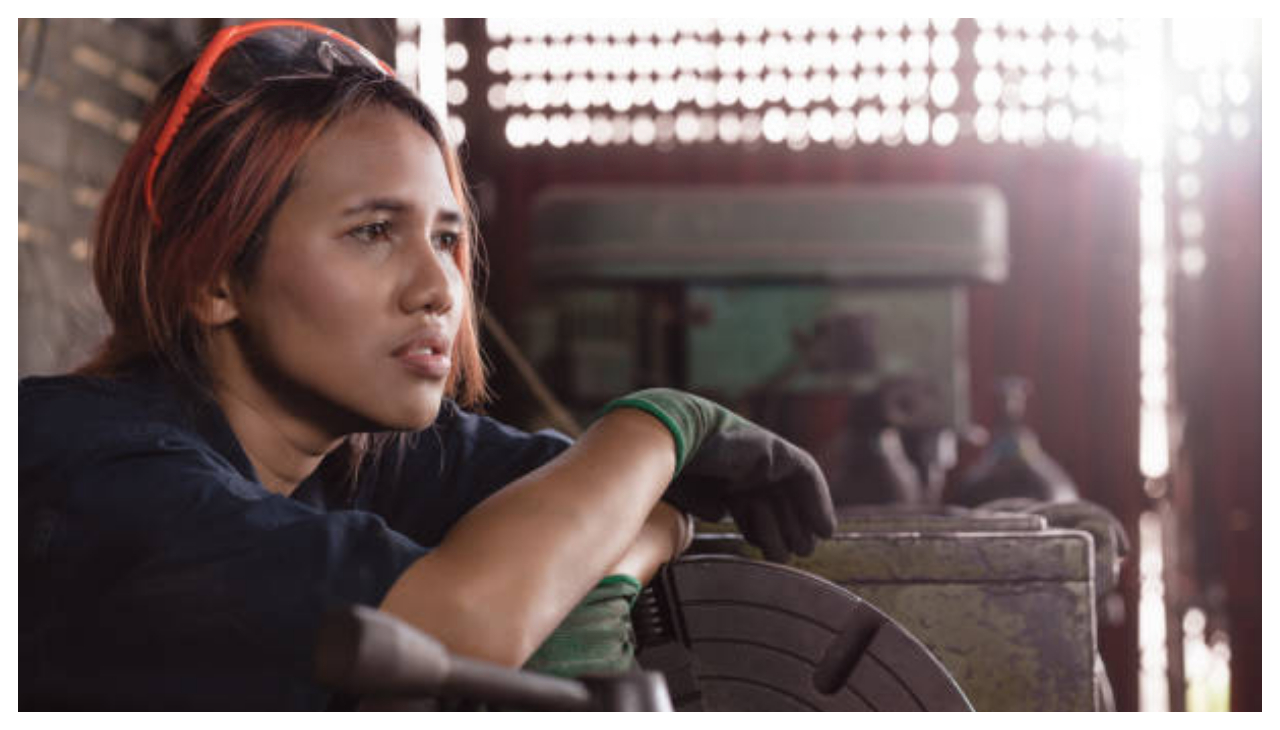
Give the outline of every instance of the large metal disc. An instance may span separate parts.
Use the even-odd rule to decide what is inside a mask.
[[[638,642],[637,659],[644,668],[665,674],[676,710],[743,711],[965,711],[973,709],[954,680],[925,647],[897,623],[849,591],[818,576],[784,566],[728,556],[691,556],[665,567],[642,594],[633,612]]]

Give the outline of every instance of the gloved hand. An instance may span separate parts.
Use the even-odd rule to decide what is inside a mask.
[[[790,553],[806,556],[813,551],[816,537],[831,537],[835,527],[834,510],[826,479],[811,455],[781,437],[708,400],[677,390],[657,388],[636,392],[607,404],[603,412],[623,407],[639,408],[653,415],[671,431],[676,444],[676,474],[663,499],[683,510],[707,521],[716,521],[730,514],[746,540],[761,548],[768,560],[785,561]]]
[[[610,575],[601,580],[570,613],[525,664],[523,669],[566,677],[576,677],[586,674],[630,671],[636,668],[634,657],[636,640],[630,614],[633,605],[642,588],[634,578],[624,575]]]

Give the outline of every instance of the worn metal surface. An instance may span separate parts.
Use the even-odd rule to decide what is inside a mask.
[[[1095,710],[1096,625],[1093,594],[1093,544],[1088,532],[1047,528],[1039,516],[1004,514],[989,517],[961,511],[876,514],[845,510],[836,537],[820,544],[813,555],[789,563],[843,585],[893,618],[928,647],[949,670],[977,710]],[[758,555],[734,533],[702,532],[694,545],[693,551]]]
[[[633,612],[638,644],[637,659],[646,669],[664,672],[676,710],[812,710],[835,711],[886,710],[971,710],[962,692],[940,663],[902,627],[860,598],[817,576],[778,565],[725,556],[702,556],[683,559],[665,568],[644,593]]]
[[[538,276],[611,280],[779,277],[996,281],[1004,279],[1008,270],[1007,211],[1001,191],[984,185],[909,185],[699,186],[627,186],[559,187],[546,190],[535,203],[532,223],[534,246],[531,257]]]

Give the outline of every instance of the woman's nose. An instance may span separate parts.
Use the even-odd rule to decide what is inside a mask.
[[[454,307],[457,293],[454,289],[459,279],[455,274],[457,268],[451,253],[442,251],[434,246],[429,236],[424,236],[424,240],[414,242],[410,276],[402,297],[402,306],[406,312],[426,311],[435,314],[446,314]]]

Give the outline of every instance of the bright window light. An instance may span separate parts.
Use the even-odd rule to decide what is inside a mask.
[[[1139,518],[1139,614],[1138,618],[1139,636],[1139,708],[1143,711],[1169,711],[1168,664],[1165,599],[1165,588],[1163,576],[1164,556],[1163,526],[1159,515],[1154,512],[1145,512]]]
[[[974,42],[973,51],[974,58],[981,67],[995,67],[999,62],[1001,47],[1000,37],[995,32],[981,32]]]
[[[1003,86],[1000,73],[989,68],[979,71],[974,80],[974,91],[975,97],[980,104],[994,104],[1000,97]]]
[[[1041,109],[1033,108],[1024,111],[1022,115],[1022,125],[1021,136],[1025,144],[1034,147],[1040,146],[1045,140],[1045,114]]]
[[[935,143],[941,146],[947,146],[951,144],[956,140],[959,130],[959,123],[957,117],[953,114],[949,112],[944,112],[935,119],[932,126],[932,138]]]
[[[537,113],[526,118],[526,122],[524,128],[524,138],[526,146],[537,146],[542,144],[547,140],[548,128],[548,122],[546,117],[542,113]]]
[[[446,95],[447,103],[451,106],[459,106],[465,103],[468,97],[468,89],[466,84],[460,80],[456,79],[452,79],[447,83],[446,90]]]
[[[463,70],[466,66],[468,61],[468,52],[465,46],[460,43],[454,42],[448,44],[445,51],[445,64],[448,71],[455,72]]]
[[[829,142],[832,138],[834,131],[833,119],[830,111],[824,108],[820,108],[815,110],[809,118],[807,134],[816,142],[821,143]]]
[[[1071,144],[1083,150],[1122,150],[1139,160],[1152,143],[1145,131],[1165,110],[1153,101],[1152,72],[1165,61],[1139,51],[1162,21],[980,19],[962,28],[955,19],[702,20],[677,18],[642,20],[507,19],[486,21],[490,45],[481,50],[438,39],[433,50],[411,42],[436,26],[406,18],[397,28],[405,47],[396,53],[401,66],[418,54],[414,68],[445,68],[456,74],[439,82],[437,93],[448,108],[470,103],[458,72],[474,64],[467,56],[472,52],[492,79],[484,84],[486,107],[504,119],[519,113],[527,118],[514,132],[526,147],[538,137],[533,115],[583,115],[567,137],[567,145],[616,144],[621,134],[605,134],[602,112],[613,129],[615,118],[648,114],[653,126],[652,145],[665,150],[684,143],[725,142],[724,114],[737,114],[736,144],[750,144],[746,113],[755,112],[757,135],[799,149],[794,112],[804,112],[807,139],[820,143],[941,144],[972,136],[981,142],[1024,145]],[[1181,67],[1194,66],[1168,121],[1172,130],[1198,137],[1221,134],[1238,140],[1256,134],[1257,80],[1244,64],[1257,56],[1257,33],[1249,22],[1175,21],[1171,58]],[[769,107],[779,107],[789,121],[783,134],[764,122]],[[1188,164],[1200,151],[1175,144],[1177,164]],[[538,144],[565,141],[561,127]],[[625,143],[638,144],[629,123]],[[838,119],[849,127],[842,138]]]
[[[948,109],[956,102],[959,92],[959,85],[955,74],[949,71],[941,71],[934,76],[930,86],[930,95],[935,106],[941,109]]]
[[[727,113],[721,115],[719,121],[717,130],[720,140],[727,144],[735,144],[740,138],[742,127],[741,121],[737,114]]]
[[[608,117],[603,115],[592,116],[591,124],[590,139],[593,144],[599,146],[604,146],[609,144],[612,140],[612,125]]]
[[[954,67],[959,57],[960,51],[958,43],[954,36],[943,34],[934,38],[931,48],[931,55],[934,66],[940,69],[949,69]]]
[[[927,110],[922,107],[916,106],[909,109],[904,118],[903,130],[907,141],[913,145],[922,145],[930,139],[930,118]]]
[[[832,84],[830,98],[835,105],[841,108],[853,107],[859,97],[859,91],[856,80],[850,75],[841,75],[836,77]]]
[[[811,100],[808,80],[804,77],[793,77],[786,86],[785,98],[788,105],[795,109],[802,109],[808,106]]]
[[[767,110],[763,116],[762,125],[762,132],[766,141],[773,143],[778,143],[782,141],[786,138],[787,130],[787,115],[782,109],[774,107]]]
[[[812,102],[817,103],[825,102],[829,100],[831,95],[833,81],[829,73],[823,72],[815,74],[809,78],[808,86],[810,95]]]
[[[905,99],[908,104],[918,104],[927,102],[929,95],[929,73],[917,69],[909,72],[905,78],[904,85]]]
[[[983,106],[978,109],[973,118],[974,131],[978,139],[984,143],[990,143],[999,138],[1000,130],[1000,113],[994,106]]]
[[[636,144],[643,146],[652,144],[656,138],[656,126],[652,118],[646,115],[642,115],[635,118],[631,126],[631,134]]]
[[[891,109],[902,105],[906,97],[906,83],[901,73],[897,71],[890,71],[881,78],[880,101],[884,107]]]
[[[850,141],[854,139],[856,135],[856,129],[857,119],[853,112],[847,109],[841,109],[834,114],[832,122],[832,138],[839,144],[843,142]]]
[[[928,65],[930,56],[930,45],[928,37],[922,33],[914,33],[906,41],[904,52],[907,65],[912,69],[923,69]]]
[[[1037,107],[1044,105],[1047,98],[1047,90],[1045,78],[1038,74],[1032,73],[1022,78],[1020,89],[1021,102],[1028,106]]]
[[[881,117],[880,110],[874,107],[869,107],[862,110],[858,115],[857,130],[858,140],[864,144],[870,144],[875,142],[881,137]]]
[[[1020,109],[1007,109],[1000,115],[1000,136],[1006,143],[1015,144],[1021,141],[1022,137],[1022,115]]]
[[[861,67],[870,69],[882,66],[881,49],[882,44],[878,36],[870,35],[864,37],[859,43],[859,63]]]

